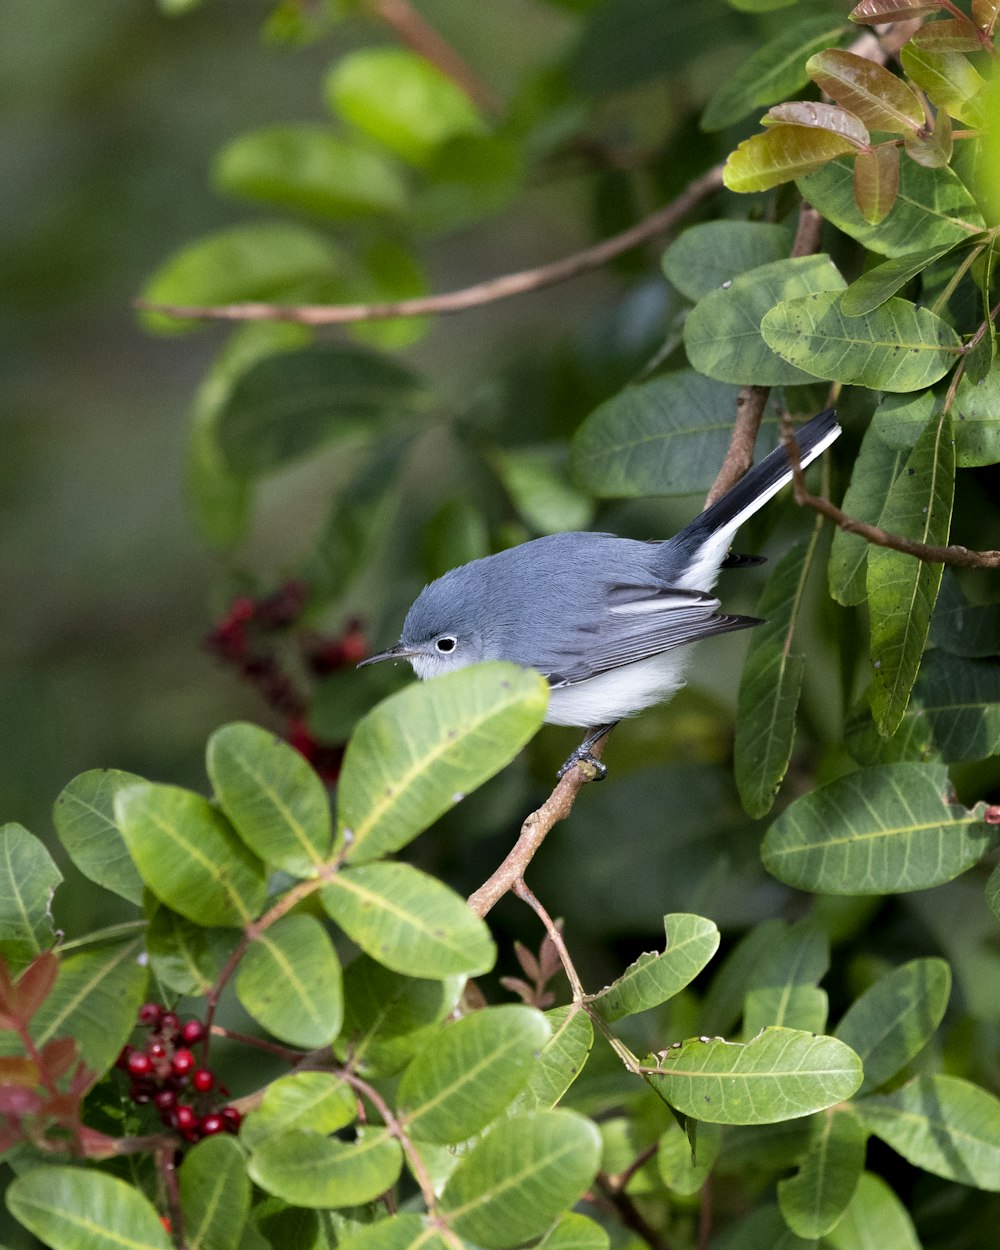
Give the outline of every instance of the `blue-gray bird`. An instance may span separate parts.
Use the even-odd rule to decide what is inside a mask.
[[[483,661],[503,660],[539,670],[551,687],[546,722],[591,730],[560,771],[560,777],[577,762],[588,761],[605,771],[589,752],[619,721],[667,698],[681,686],[690,651],[685,644],[762,623],[756,618],[719,613],[720,601],[710,593],[721,568],[758,563],[758,558],[729,555],[729,545],[738,528],[792,479],[792,467],[785,449],[779,446],[674,537],[664,541],[637,541],[594,532],[568,532],[545,536],[455,568],[424,588],[407,613],[399,643],[362,663],[406,658],[421,680]],[[825,410],[795,432],[799,463],[804,468],[841,434],[834,410]]]

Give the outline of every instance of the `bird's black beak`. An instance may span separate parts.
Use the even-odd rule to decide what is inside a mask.
[[[406,659],[416,653],[405,647],[401,642],[392,647],[379,653],[370,656],[358,663],[356,667],[359,668],[379,662],[388,660]]]

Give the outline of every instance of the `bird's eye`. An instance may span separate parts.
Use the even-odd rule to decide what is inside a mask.
[[[455,649],[457,640],[451,636],[444,636],[436,640],[435,646],[437,651],[444,654],[450,653]]]

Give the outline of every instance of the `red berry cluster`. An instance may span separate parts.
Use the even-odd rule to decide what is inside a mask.
[[[130,1076],[130,1096],[137,1105],[154,1104],[164,1125],[178,1132],[191,1143],[220,1132],[238,1133],[242,1117],[236,1108],[226,1105],[218,1109],[208,1106],[207,1096],[215,1090],[225,1094],[211,1069],[199,1067],[191,1047],[205,1038],[205,1026],[196,1018],[181,1022],[176,1014],[154,1003],[146,1003],[139,1010],[138,1023],[150,1030],[145,1047],[125,1046],[115,1065]]]
[[[232,601],[227,612],[206,637],[205,646],[223,662],[235,668],[243,679],[250,683],[273,710],[287,719],[286,739],[307,759],[325,780],[336,781],[343,755],[343,744],[323,743],[309,728],[306,718],[308,700],[278,653],[279,638],[299,622],[308,598],[308,586],[302,580],[288,580],[272,594],[258,598],[243,594]],[[302,672],[319,678],[345,667],[355,665],[369,653],[359,620],[350,620],[341,636],[333,637],[302,632],[297,639],[300,654],[292,665]]]

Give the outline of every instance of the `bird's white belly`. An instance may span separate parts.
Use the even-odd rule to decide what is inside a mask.
[[[652,704],[665,700],[684,683],[683,673],[690,656],[690,647],[679,647],[578,683],[552,689],[545,721],[552,724],[590,728],[613,722],[636,714]]]

